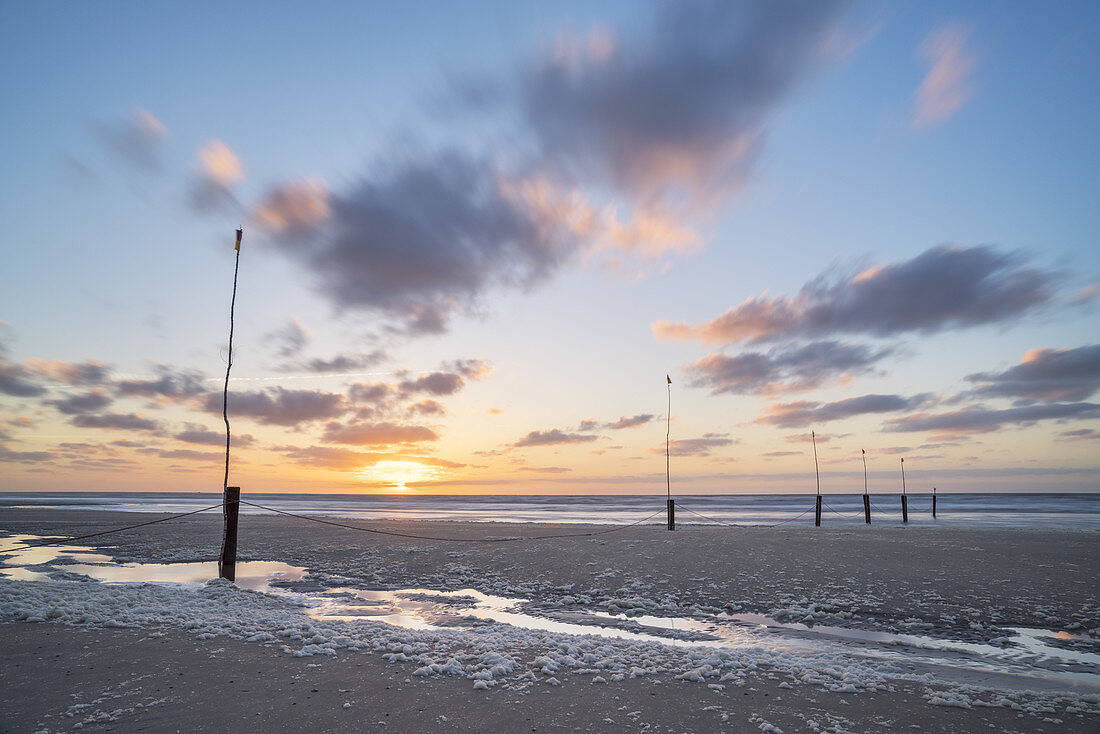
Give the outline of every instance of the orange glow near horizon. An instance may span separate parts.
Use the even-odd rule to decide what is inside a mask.
[[[438,469],[413,461],[396,461],[389,460],[377,462],[371,466],[363,467],[358,473],[365,480],[391,485],[395,491],[408,491],[407,483],[416,483],[430,481],[438,477],[439,473]]]

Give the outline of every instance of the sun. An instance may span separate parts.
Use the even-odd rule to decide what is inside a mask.
[[[358,472],[363,479],[390,485],[391,489],[398,491],[408,491],[407,483],[430,481],[438,476],[438,469],[415,461],[385,460],[363,468]]]

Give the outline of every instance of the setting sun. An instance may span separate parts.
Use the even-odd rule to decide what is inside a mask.
[[[412,461],[379,461],[372,465],[361,469],[359,475],[366,480],[391,485],[393,489],[400,491],[408,490],[407,483],[430,481],[438,476],[438,469]]]

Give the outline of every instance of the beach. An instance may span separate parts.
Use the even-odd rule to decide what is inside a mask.
[[[214,512],[84,541],[81,546],[108,558],[83,562],[53,548],[20,567],[37,580],[0,579],[0,635],[12,663],[3,667],[3,731],[146,730],[499,731],[985,731],[1095,731],[1100,721],[1100,606],[1093,572],[1099,559],[1095,531],[857,527],[741,528],[646,524],[622,529],[585,525],[345,520],[350,525],[425,538],[369,533],[287,517],[241,516],[238,585],[192,578],[186,583],[115,583],[128,565],[135,580],[185,567],[202,576],[221,546],[222,518]],[[5,508],[0,526],[8,535],[83,535],[157,518],[139,513]],[[259,561],[286,565],[262,583],[243,580]],[[1042,655],[1020,645],[1041,632]]]

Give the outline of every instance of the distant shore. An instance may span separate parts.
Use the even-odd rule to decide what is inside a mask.
[[[381,660],[381,650],[339,651],[325,658],[295,658],[276,643],[245,642],[226,627],[213,627],[209,637],[187,632],[171,616],[132,617],[134,629],[110,630],[86,612],[87,620],[74,626],[11,621],[54,586],[64,595],[64,584],[0,581],[0,641],[15,661],[0,674],[4,689],[0,732],[66,729],[101,710],[103,721],[87,720],[84,730],[139,726],[216,730],[235,721],[234,729],[290,732],[313,720],[317,731],[619,731],[650,723],[650,731],[761,731],[761,722],[787,731],[807,730],[809,719],[824,729],[839,727],[881,732],[916,724],[929,731],[1043,731],[1060,718],[1059,731],[1093,731],[1100,722],[1100,695],[1095,702],[1027,704],[1026,693],[1013,693],[1030,714],[1005,705],[965,708],[987,694],[938,693],[938,686],[900,678],[846,692],[814,682],[813,675],[791,688],[763,660],[757,667],[738,671],[739,688],[680,681],[670,663],[663,673],[594,684],[595,677],[611,677],[563,669],[555,674],[561,686],[543,685],[544,672],[527,679],[521,668],[538,658],[547,637],[530,637],[525,650],[510,650],[512,671],[491,691],[471,690],[471,680],[460,676],[413,676],[416,664]],[[606,526],[441,522],[349,521],[376,530],[455,540],[377,535],[284,517],[242,516],[239,560],[272,560],[306,568],[322,582],[326,574],[361,579],[379,588],[474,588],[494,595],[521,596],[546,609],[562,609],[562,601],[583,592],[591,609],[615,609],[627,595],[641,600],[647,615],[716,614],[724,609],[813,624],[912,633],[914,630],[996,645],[1010,627],[1100,631],[1100,602],[1093,572],[1100,566],[1100,536],[1090,531],[907,528],[741,528],[686,526],[672,532],[650,524],[587,537],[481,543],[472,540],[592,533]],[[109,548],[114,560],[165,563],[214,559],[222,542],[219,512],[100,537],[82,543],[91,547]],[[143,513],[11,509],[0,510],[0,531],[38,535],[83,535],[155,518]],[[226,603],[246,606],[251,596],[226,596]]]

